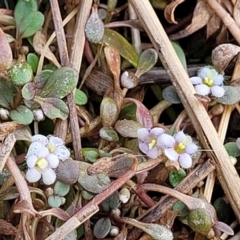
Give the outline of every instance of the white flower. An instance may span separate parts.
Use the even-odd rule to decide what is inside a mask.
[[[56,175],[54,169],[58,166],[59,162],[59,160],[57,156],[53,154],[49,153],[49,151],[46,147],[42,146],[40,150],[35,154],[29,154],[27,157],[26,161],[28,168],[27,172],[26,173],[26,179],[30,182],[37,182],[42,176],[43,183],[47,185],[53,184],[56,179]],[[39,143],[38,142],[34,142],[30,145],[35,149],[39,147]]]
[[[186,169],[191,167],[192,165],[192,154],[194,154],[197,150],[197,145],[193,142],[191,137],[183,133],[183,131],[181,131],[172,136],[171,135],[164,133],[159,136],[157,144],[159,146],[164,150],[164,154],[172,161],[178,161],[181,167]]]
[[[150,130],[146,128],[143,128],[139,129],[137,133],[139,142],[139,149],[144,153],[150,158],[154,159],[158,157],[161,150],[157,144],[159,136],[164,133],[164,129],[156,127],[157,128],[153,128]]]
[[[53,183],[56,179],[56,175],[54,170],[58,165],[60,160],[64,161],[70,157],[70,151],[66,147],[61,139],[57,137],[51,136],[47,137],[40,134],[32,136],[32,142],[29,147],[28,151],[26,155],[26,161],[28,168],[26,175],[26,179],[30,182],[37,182],[42,176],[43,183],[49,185]]]
[[[195,88],[196,92],[199,94],[204,96],[211,95],[215,97],[221,97],[224,95],[225,91],[223,87],[223,82],[224,80],[223,75],[219,74],[215,69],[207,67],[203,67],[198,73],[198,76],[191,77],[190,79]]]

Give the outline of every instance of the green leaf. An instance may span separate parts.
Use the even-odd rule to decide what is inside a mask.
[[[70,185],[63,183],[64,182],[57,181],[54,186],[54,194],[60,196],[64,196],[68,193],[70,189]]]
[[[103,211],[107,212],[111,210],[111,209],[115,209],[118,208],[118,207],[120,203],[119,199],[119,195],[118,192],[114,192],[111,196],[103,201],[101,205],[102,205],[103,209]]]
[[[53,71],[48,69],[44,69],[46,70],[41,71],[39,74],[34,77],[34,82],[36,86],[37,89],[41,89],[49,78],[50,78],[53,73]]]
[[[171,171],[169,175],[169,180],[170,184],[174,187],[178,186],[181,181],[186,177],[186,173],[181,167],[178,172],[175,172]]]
[[[224,86],[223,88],[225,89],[225,93],[224,93],[223,97],[219,98],[216,98],[216,101],[223,104],[227,105],[231,105],[237,103],[239,100],[240,102],[240,87],[238,86]]]
[[[61,99],[68,95],[76,86],[78,81],[78,72],[72,68],[68,67],[63,67],[53,72],[53,74],[48,79],[41,90],[39,94],[40,97],[50,97],[59,98]]]
[[[156,63],[158,59],[158,55],[155,49],[150,48],[148,49],[147,49],[140,54],[137,67],[137,70],[135,74],[139,77],[143,74],[151,69]]]
[[[180,211],[181,209],[181,212],[179,216],[180,219],[182,219],[186,218],[189,213],[189,211],[186,205],[182,202],[181,201],[177,201],[173,206],[173,211]]]
[[[62,205],[62,202],[61,197],[56,195],[56,196],[54,195],[52,195],[48,197],[48,203],[50,207],[55,208],[56,208]]]
[[[171,42],[174,49],[177,55],[185,70],[187,70],[187,66],[185,54],[184,52],[178,43],[174,42]]]
[[[35,0],[27,0],[29,1],[23,0],[18,0],[18,1],[15,7],[14,12],[14,20],[15,18],[17,29],[21,24],[21,23],[26,16],[28,16],[31,12],[36,11],[37,11],[37,1]]]
[[[27,61],[31,66],[34,73],[36,73],[39,61],[39,59],[37,55],[33,53],[29,53],[27,56]]]
[[[75,94],[75,103],[79,105],[84,105],[86,104],[88,99],[87,98],[86,94],[82,91],[80,89],[76,89]]]
[[[8,72],[9,73],[9,77],[13,84],[17,86],[22,86],[27,83],[31,81],[33,76],[33,72],[31,66],[26,62],[20,62],[12,65]]]
[[[10,111],[10,117],[12,120],[17,122],[21,124],[28,125],[33,121],[33,115],[32,111],[27,108],[26,106],[21,105],[19,106],[14,110]]]
[[[116,131],[124,137],[137,138],[138,135],[137,134],[138,129],[143,128],[143,126],[138,122],[131,120],[123,119],[125,120],[118,120],[115,125],[114,128],[115,126]]]
[[[225,221],[228,217],[230,212],[229,205],[226,201],[226,200],[222,198],[219,198],[214,201],[213,205],[216,211],[218,218],[219,221]]]
[[[119,141],[119,139],[118,135],[114,129],[110,127],[102,127],[99,132],[99,136],[103,139],[107,141],[115,142]]]
[[[175,87],[171,85],[167,87],[163,90],[162,95],[165,100],[169,102],[174,104],[178,104],[182,102],[181,101],[178,95]]]
[[[69,110],[65,102],[60,99],[54,98],[45,98],[35,97],[34,100],[36,102],[40,105],[44,113],[48,118],[52,119],[59,118],[63,120],[64,120],[68,117],[69,111]]]
[[[240,149],[238,147],[236,142],[228,142],[230,143],[226,143],[224,146],[229,155],[230,156],[235,157],[239,157],[240,155]]]
[[[128,61],[135,67],[137,67],[138,63],[138,58],[139,58],[138,54],[131,44],[121,35],[115,31],[107,28],[106,27],[103,39],[103,42],[105,45],[109,45],[113,47],[118,50],[120,55]]]
[[[94,148],[82,148],[82,153],[85,159],[85,161],[95,162],[99,157],[99,153],[98,149]]]
[[[33,12],[32,12],[25,17],[18,28],[18,37],[25,38],[29,37],[33,35],[42,27],[44,20],[44,16],[41,12],[37,11]]]
[[[94,226],[93,232],[95,237],[99,239],[105,238],[109,232],[111,228],[111,222],[109,218],[102,218],[98,220]]]
[[[31,100],[34,99],[34,98],[36,94],[36,87],[34,83],[32,82],[28,82],[30,83],[25,84],[23,88],[22,89],[22,94],[23,98],[27,100]]]
[[[0,93],[1,91],[0,98],[0,105],[5,108],[9,108],[11,107],[13,103],[13,99],[16,92],[16,88],[8,81],[2,78],[0,78]]]

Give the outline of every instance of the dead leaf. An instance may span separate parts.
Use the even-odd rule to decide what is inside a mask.
[[[222,20],[219,18],[217,14],[213,14],[208,23],[207,22],[206,38],[207,39],[219,30],[222,24],[221,25]]]
[[[204,0],[198,0],[197,4],[194,10],[193,16],[191,24],[184,29],[175,34],[169,36],[169,37],[171,40],[175,40],[183,38],[193,33],[207,25],[211,16],[213,15],[213,11]]]
[[[8,69],[11,66],[13,58],[12,53],[12,51],[6,36],[1,27],[0,30],[0,71],[4,71]]]
[[[13,122],[8,122],[0,123],[0,141],[2,140],[8,135],[12,132],[13,132],[18,129],[20,129],[24,127],[25,126],[16,122],[12,121]]]
[[[174,13],[177,6],[186,0],[176,0],[172,2],[165,7],[164,12],[164,16],[165,18],[169,23],[176,24],[178,23],[175,19]]]
[[[218,46],[212,51],[212,63],[216,68],[222,72],[224,72],[224,71],[230,62],[240,51],[240,47],[236,45],[232,44],[222,44]]]
[[[61,67],[61,66],[58,61],[54,54],[53,54],[48,46],[44,52],[45,43],[46,45],[46,40],[44,34],[40,31],[38,31],[34,36],[33,41],[33,45],[34,49],[38,54],[42,54],[56,66],[59,68]]]
[[[16,235],[17,233],[17,228],[15,227],[10,223],[3,219],[0,219],[0,235]]]

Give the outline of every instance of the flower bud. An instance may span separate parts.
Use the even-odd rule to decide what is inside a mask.
[[[38,110],[33,110],[34,120],[40,122],[38,121],[42,121],[46,118],[45,117],[42,110],[40,109],[36,109]]]
[[[0,109],[0,118],[3,120],[8,120],[9,118],[9,111],[5,109],[1,108]]]
[[[109,235],[113,237],[116,237],[119,233],[119,228],[115,226],[111,226],[111,228],[109,232]]]
[[[130,197],[130,191],[126,188],[122,188],[119,193],[119,200],[123,203],[127,203],[129,201]]]

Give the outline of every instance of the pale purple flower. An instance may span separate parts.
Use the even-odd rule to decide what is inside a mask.
[[[183,131],[180,131],[173,136],[170,135],[165,133],[161,134],[158,138],[157,145],[161,147],[163,150],[165,155],[167,156],[169,160],[174,161],[178,161],[181,167],[186,169],[191,167],[192,165],[192,155],[196,152],[198,147],[197,146],[192,140],[192,138],[188,135],[184,134]]]
[[[198,73],[198,76],[191,77],[190,79],[195,88],[196,92],[199,94],[204,96],[211,95],[215,97],[221,97],[224,95],[225,91],[223,87],[223,83],[224,79],[223,75],[218,73],[215,69],[211,68],[206,66],[207,67],[203,67]]]
[[[151,129],[150,130],[146,128],[142,128],[137,131],[138,138],[139,142],[139,149],[144,153],[150,158],[154,159],[158,157],[160,155],[161,151],[157,144],[159,136],[160,136],[164,133],[164,129],[157,127]]]
[[[26,173],[26,179],[30,182],[35,182],[39,181],[42,176],[42,180],[44,184],[49,185],[53,183],[56,179],[56,174],[54,170],[58,165],[59,164],[59,160],[57,156],[53,154],[50,153],[47,147],[44,147],[41,143],[37,142],[33,142],[30,146],[30,153],[36,151],[34,150],[39,149],[39,151],[38,151],[33,154],[27,154],[26,162],[28,167],[28,169]]]

